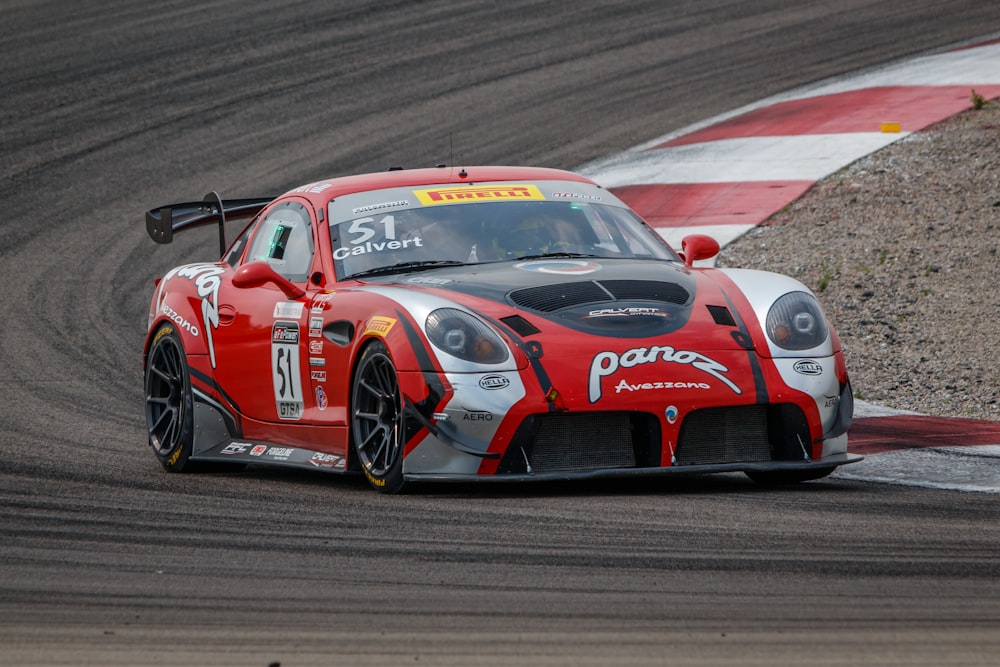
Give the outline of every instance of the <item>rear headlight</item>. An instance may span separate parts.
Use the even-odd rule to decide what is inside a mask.
[[[774,344],[786,350],[803,350],[815,348],[826,341],[829,334],[826,317],[814,296],[805,292],[792,292],[780,297],[771,307],[766,318],[766,327],[767,335]]]
[[[429,339],[436,347],[449,354],[463,360],[483,364],[499,364],[510,358],[507,346],[495,331],[487,324],[469,313],[454,308],[441,308],[430,313],[426,319],[425,329]]]

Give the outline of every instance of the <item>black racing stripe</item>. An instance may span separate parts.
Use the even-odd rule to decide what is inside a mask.
[[[431,417],[444,397],[445,393],[443,381],[437,371],[424,370],[423,374],[428,390],[428,397],[417,403],[413,403],[409,398],[404,396],[405,406],[415,418],[407,422],[408,431],[405,435],[407,442],[424,428],[442,442],[461,452],[483,458],[491,459],[500,458],[500,454],[495,452],[481,451],[467,445],[452,437],[435,426],[431,421]],[[423,369],[433,369],[433,354],[425,345],[423,339],[404,314],[397,310],[397,314],[420,366]]]
[[[416,328],[410,323],[406,314],[397,310],[396,314],[403,327],[405,333],[420,367],[423,371],[424,380],[428,389],[428,396],[419,402],[411,404],[423,419],[424,423],[428,422],[445,395],[444,384],[438,372],[434,370],[433,357]],[[407,442],[416,432],[412,434],[407,433]]]
[[[755,349],[752,347],[747,350],[748,359],[752,369],[752,376],[754,384],[756,402],[759,404],[765,404],[769,402],[769,396],[760,363]],[[725,289],[721,290],[729,306],[729,309],[736,323],[737,331],[743,335],[749,341],[753,340],[739,311],[733,302]]]
[[[538,356],[528,349],[529,345],[512,328],[502,321],[494,319],[479,312],[481,317],[487,320],[497,328],[505,332],[508,336],[526,356],[538,382],[543,391],[543,395],[547,397],[554,387]],[[556,411],[556,407],[552,402],[548,402],[548,407],[550,412]]]
[[[205,386],[216,391],[237,413],[241,413],[236,402],[228,394],[215,380],[214,378],[196,369],[188,367],[191,375],[199,380]]]
[[[409,409],[415,420],[421,422],[421,426],[426,429],[435,437],[447,445],[461,452],[482,458],[491,459],[498,459],[502,456],[499,452],[482,451],[474,448],[464,443],[448,434],[431,422],[425,418],[409,399],[404,397],[406,407]]]
[[[215,380],[214,378],[200,371],[189,366],[189,374],[203,385],[213,390],[228,403],[231,409],[226,410],[226,417],[230,420],[232,428],[230,431],[234,437],[240,437],[242,433],[241,417],[242,413],[237,404],[222,388]]]

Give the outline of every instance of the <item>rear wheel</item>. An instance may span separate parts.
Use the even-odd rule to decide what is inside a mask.
[[[374,488],[383,493],[396,493],[402,490],[404,483],[402,467],[405,436],[405,416],[396,370],[385,345],[377,340],[366,347],[359,360],[352,387],[352,438],[357,459],[365,476]]]
[[[170,472],[190,472],[195,466],[189,461],[193,444],[193,400],[185,351],[180,338],[171,325],[164,325],[156,332],[147,360],[145,376],[146,417],[149,443],[162,466]]]
[[[762,485],[788,485],[822,478],[828,476],[835,470],[835,466],[800,470],[749,471],[744,472],[748,477],[755,482]]]

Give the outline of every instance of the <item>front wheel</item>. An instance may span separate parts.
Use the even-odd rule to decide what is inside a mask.
[[[377,340],[366,347],[359,360],[352,385],[352,437],[356,455],[365,476],[373,487],[380,492],[390,494],[400,492],[404,485],[402,465],[405,439],[405,417],[397,373],[386,346]]]
[[[747,471],[744,473],[756,483],[763,485],[788,485],[822,478],[828,476],[835,470],[836,466],[798,470]]]
[[[171,325],[163,325],[155,334],[146,365],[145,382],[146,417],[149,443],[162,466],[170,472],[190,472],[195,466],[189,461],[193,444],[193,400],[185,352],[181,340]]]

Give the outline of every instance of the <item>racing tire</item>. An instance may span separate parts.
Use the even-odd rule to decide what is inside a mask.
[[[353,379],[351,395],[352,416],[351,425],[351,434],[357,461],[364,475],[372,487],[381,493],[390,494],[400,493],[404,488],[403,465],[403,453],[405,441],[405,413],[396,370],[386,347],[380,340],[369,344],[360,356]]]
[[[169,472],[193,472],[198,466],[189,461],[192,452],[194,432],[193,421],[193,398],[186,355],[180,338],[172,326],[163,324],[156,332],[147,359],[144,384],[145,390],[146,417],[149,443],[162,466]]]
[[[802,482],[819,479],[829,475],[835,470],[836,466],[816,468],[802,470],[745,471],[746,476],[758,484],[770,486],[798,484]]]

